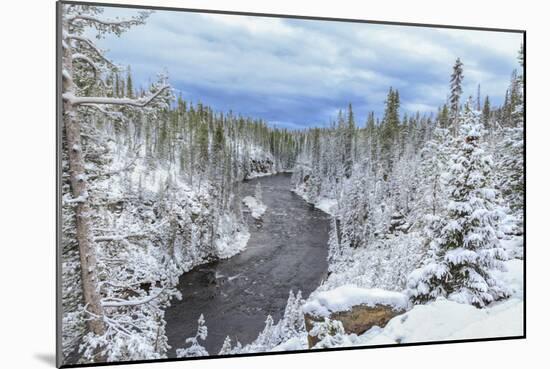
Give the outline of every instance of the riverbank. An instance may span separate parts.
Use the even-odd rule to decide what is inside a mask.
[[[261,183],[266,212],[262,216],[262,227],[256,227],[254,218],[248,219],[250,236],[245,249],[229,259],[221,260],[199,266],[181,276],[177,288],[183,297],[181,301],[173,300],[165,314],[167,338],[170,346],[169,357],[175,357],[175,350],[186,346],[185,339],[195,335],[199,316],[203,313],[209,334],[204,344],[210,355],[217,355],[227,335],[244,345],[255,340],[264,327],[267,316],[271,315],[275,321],[280,320],[284,313],[290,291],[301,291],[306,297],[326,278],[327,268],[329,216],[312,206],[290,191],[290,173],[282,173],[248,180],[243,183],[242,197],[253,196],[256,184]]]

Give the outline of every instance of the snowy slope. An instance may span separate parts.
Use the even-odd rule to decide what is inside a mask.
[[[506,262],[507,272],[494,271],[494,276],[506,284],[513,290],[513,294],[509,299],[495,303],[484,309],[479,309],[467,304],[462,304],[441,298],[425,305],[416,305],[408,312],[392,319],[383,329],[375,327],[358,337],[349,336],[344,342],[355,345],[372,345],[419,342],[446,340],[469,339],[493,337],[518,336],[523,335],[523,310],[524,306],[523,287],[523,260],[515,259]]]
[[[523,332],[523,315],[524,303],[523,280],[523,260],[514,259],[506,262],[506,271],[494,271],[493,276],[511,288],[513,292],[510,298],[492,304],[486,308],[480,309],[468,304],[462,304],[442,298],[424,305],[416,305],[407,312],[392,319],[384,328],[374,327],[361,335],[337,334],[333,340],[335,344],[329,347],[343,347],[454,340],[499,337],[521,336]],[[303,312],[327,313],[329,311],[344,310],[352,305],[365,302],[391,303],[400,306],[406,302],[402,294],[379,290],[368,290],[350,286],[343,286],[332,290],[313,293],[302,307]],[[307,333],[301,332],[267,350],[272,351],[299,350],[308,349]]]
[[[459,303],[442,298],[424,305],[416,305],[405,313],[395,317],[383,328],[375,327],[360,335],[338,332],[328,340],[324,340],[324,347],[339,347],[381,345],[405,343],[473,339],[492,337],[522,336],[523,332],[523,314],[524,302],[523,279],[523,260],[513,259],[505,263],[506,271],[494,271],[492,276],[511,288],[512,294],[510,298],[494,303],[481,310],[471,305]],[[366,289],[347,285],[326,291],[317,289],[301,307],[301,313],[314,313],[326,316],[332,311],[345,310],[356,304],[364,303],[371,304],[382,303],[394,305],[398,308],[410,308],[405,294],[377,289]],[[271,319],[256,341],[244,347],[236,347],[231,350],[232,354],[254,352],[308,350],[307,333],[302,326],[285,337],[281,337],[280,328],[286,324],[288,311],[293,311],[297,308],[296,301],[293,301],[294,309],[286,309],[284,318],[275,326]]]

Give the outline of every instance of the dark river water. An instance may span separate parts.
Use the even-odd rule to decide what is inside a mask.
[[[243,345],[252,342],[263,328],[266,317],[270,314],[276,322],[282,317],[289,292],[301,290],[304,297],[308,296],[327,275],[327,246],[329,227],[329,216],[306,202],[290,190],[290,174],[279,174],[250,180],[244,183],[243,196],[253,195],[257,181],[262,184],[263,201],[267,206],[262,226],[258,227],[253,219],[248,217],[251,236],[245,251],[231,258],[202,265],[181,276],[178,287],[183,297],[182,301],[173,300],[165,315],[167,324],[166,331],[171,350],[168,357],[175,357],[175,349],[188,346],[184,340],[196,334],[198,316],[203,313],[208,329],[208,336],[204,345],[212,356],[218,353],[226,336],[230,336],[233,342],[240,341]]]

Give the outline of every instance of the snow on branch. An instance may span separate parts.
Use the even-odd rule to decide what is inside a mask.
[[[104,281],[99,281],[98,284],[100,287],[106,285],[116,288],[130,289],[130,288],[141,285],[141,284],[149,282],[150,281],[143,280],[145,281],[140,281],[128,283],[126,284],[117,283],[110,281],[106,280]]]
[[[71,39],[86,45],[90,51],[93,51],[95,55],[101,59],[106,63],[112,67],[116,68],[115,64],[104,56],[104,51],[100,49],[90,40],[86,38],[80,36],[74,35],[66,35],[65,38],[67,39]]]
[[[143,233],[136,233],[134,234],[120,235],[116,235],[102,236],[94,237],[94,241],[97,242],[121,241],[131,238],[145,237],[147,235]]]
[[[85,106],[91,108],[92,108],[98,111],[103,114],[115,119],[120,119],[122,120],[126,117],[120,112],[116,111],[112,111],[104,109],[101,105],[93,104],[89,104]]]
[[[142,108],[147,106],[151,103],[160,95],[165,91],[171,87],[166,85],[160,88],[157,92],[149,96],[142,98],[137,99],[123,98],[94,97],[78,97],[68,93],[63,93],[63,99],[68,101],[74,105],[82,105],[86,106],[93,105],[109,105],[132,106]]]
[[[110,298],[102,299],[102,307],[117,307],[132,306],[136,306],[146,304],[159,297],[163,293],[165,289],[161,289],[157,294],[151,295],[147,297],[142,299],[130,300],[124,300],[116,298]]]
[[[88,197],[88,193],[86,192],[75,198],[73,198],[69,195],[71,194],[66,194],[62,197],[62,201],[64,205],[74,204],[83,203],[87,201]]]
[[[98,65],[90,58],[84,54],[80,53],[77,53],[72,56],[73,61],[76,60],[80,60],[91,66],[94,71],[94,75],[97,80],[98,78],[100,73],[100,69]]]
[[[138,17],[128,19],[118,20],[109,20],[97,18],[98,17],[82,14],[78,14],[67,18],[67,22],[71,24],[78,21],[81,21],[98,26],[113,27],[120,27],[124,28],[136,25],[142,24],[147,13],[143,13]]]

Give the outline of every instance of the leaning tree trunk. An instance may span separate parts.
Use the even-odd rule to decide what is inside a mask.
[[[77,111],[69,99],[64,99],[63,106],[63,127],[65,134],[68,154],[71,190],[73,199],[79,199],[75,202],[76,238],[79,248],[81,267],[82,286],[85,305],[92,316],[87,322],[89,331],[101,336],[105,331],[103,320],[103,312],[98,289],[96,252],[90,234],[90,207],[88,197],[88,188],[85,173],[84,160],[82,150],[80,128]],[[65,39],[63,45],[63,57],[62,61],[63,75],[63,92],[76,96],[76,90],[73,79],[72,53],[69,40]],[[67,24],[64,24],[63,33],[67,34]]]

